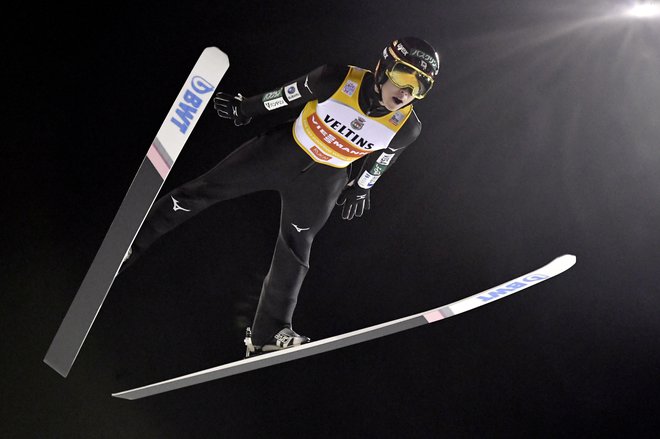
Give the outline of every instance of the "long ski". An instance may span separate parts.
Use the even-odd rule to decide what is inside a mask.
[[[207,47],[202,53],[188,77],[150,147],[88,271],[44,358],[44,362],[66,378],[117,274],[124,256],[130,247],[165,180],[220,81],[229,67],[228,56],[216,47]]]
[[[132,400],[154,395],[274,365],[318,354],[378,338],[427,324],[433,323],[471,310],[511,295],[562,273],[577,263],[574,255],[565,255],[536,270],[492,288],[447,305],[424,312],[307,344],[230,363],[172,379],[113,394],[114,397]]]

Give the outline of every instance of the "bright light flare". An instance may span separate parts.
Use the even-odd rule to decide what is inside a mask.
[[[653,1],[647,1],[638,3],[633,6],[628,10],[627,15],[637,18],[649,18],[660,17],[660,3]]]

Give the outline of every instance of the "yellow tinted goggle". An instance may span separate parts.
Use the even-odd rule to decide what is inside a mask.
[[[392,56],[396,60],[394,66],[389,70],[385,72],[388,78],[399,88],[411,88],[413,97],[419,99],[424,98],[433,85],[433,80],[431,77],[415,67],[399,59],[391,49],[389,51]]]

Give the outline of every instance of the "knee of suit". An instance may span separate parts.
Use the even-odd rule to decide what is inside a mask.
[[[301,235],[287,234],[283,237],[281,233],[281,238],[287,249],[302,266],[309,269],[309,259],[311,251],[311,247],[313,240],[313,234],[305,235]]]

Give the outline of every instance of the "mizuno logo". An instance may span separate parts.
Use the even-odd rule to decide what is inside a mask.
[[[299,231],[299,233],[303,231],[310,230],[310,228],[302,228],[292,223],[290,224],[295,228],[298,233]]]
[[[180,206],[178,200],[174,199],[171,195],[171,198],[173,202],[173,210],[176,211],[181,210],[186,212],[190,212],[190,209],[187,209]]]
[[[309,91],[309,92],[313,94],[313,93],[311,89],[308,85],[308,77],[307,75],[304,83],[304,85]]]
[[[361,195],[357,196],[357,200],[364,200],[366,197],[366,195],[362,194],[364,195]]]

